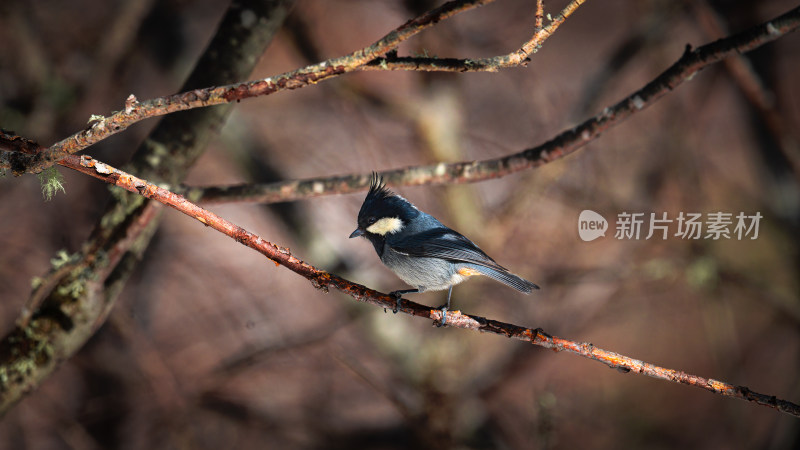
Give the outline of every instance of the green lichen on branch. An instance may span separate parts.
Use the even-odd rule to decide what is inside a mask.
[[[53,269],[58,269],[69,263],[71,261],[77,259],[75,255],[71,255],[65,250],[61,248],[56,254],[50,261],[51,265]]]
[[[70,254],[64,249],[58,251],[50,261],[52,268],[51,273],[55,273],[65,266],[69,270],[68,274],[56,288],[56,293],[63,298],[74,299],[79,299],[86,287],[86,283],[93,278],[92,271],[80,263],[81,259],[81,253]],[[43,283],[43,279],[36,277],[32,280],[32,285],[35,290],[41,287]],[[102,255],[97,258],[102,260]]]
[[[48,338],[47,321],[33,320],[25,329],[17,329],[8,336],[6,344],[0,348],[0,353],[4,354],[8,362],[0,367],[0,394],[8,392],[10,383],[18,383],[31,375],[40,367],[51,363],[54,355],[54,350]]]
[[[42,186],[42,195],[46,201],[50,201],[60,189],[63,194],[65,192],[63,175],[54,167],[50,167],[36,175]]]

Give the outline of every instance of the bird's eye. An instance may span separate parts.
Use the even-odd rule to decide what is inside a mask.
[[[374,224],[377,220],[377,218],[373,217],[368,217],[367,220],[367,224],[370,225]]]

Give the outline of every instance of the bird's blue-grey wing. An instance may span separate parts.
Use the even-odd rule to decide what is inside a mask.
[[[451,229],[442,227],[413,234],[389,243],[391,248],[396,251],[410,256],[421,257],[435,257],[457,262],[469,263],[504,271],[507,270],[498,264],[467,238]]]
[[[529,293],[534,289],[540,289],[537,285],[531,282],[511,273],[506,269],[498,264],[467,238],[460,234],[448,228],[442,227],[418,233],[401,238],[394,242],[387,242],[393,250],[410,256],[421,257],[432,257],[441,258],[456,263],[463,263],[472,265],[472,269],[525,293]]]

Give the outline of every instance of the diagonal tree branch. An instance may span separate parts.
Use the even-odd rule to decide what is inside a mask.
[[[61,162],[65,166],[100,179],[108,183],[157,201],[173,208],[257,251],[271,260],[308,279],[315,288],[327,291],[334,288],[360,301],[414,316],[427,318],[436,322],[442,321],[442,311],[404,299],[400,305],[396,305],[394,297],[368,288],[317,268],[297,258],[287,249],[267,241],[243,228],[189,201],[184,197],[84,155],[80,157],[71,154]],[[539,330],[452,311],[448,315],[447,326],[467,329],[506,336],[558,351],[565,351],[577,354],[622,371],[640,373],[656,378],[697,387],[722,395],[749,401],[800,417],[800,405],[771,396],[754,392],[747,388],[662,367],[598,348],[589,343],[581,343],[551,335]]]
[[[396,169],[379,172],[387,183],[394,186],[475,182],[500,177],[523,170],[534,168],[569,155],[637,112],[649,106],[688,80],[705,67],[729,57],[752,50],[797,29],[800,24],[800,6],[768,22],[692,50],[688,45],[684,53],[675,63],[645,86],[611,107],[605,108],[601,114],[587,120],[575,127],[564,131],[541,145],[509,155],[485,160],[435,164]],[[366,189],[370,181],[370,174],[352,174],[346,175],[260,184],[241,184],[225,186],[188,188],[183,191],[184,195],[195,201],[210,203],[235,202],[253,202],[268,203],[298,200],[326,195],[351,193]]]

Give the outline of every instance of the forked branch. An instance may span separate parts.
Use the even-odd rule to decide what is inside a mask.
[[[126,100],[123,110],[113,113],[110,117],[93,116],[87,128],[33,155],[8,153],[0,154],[0,169],[11,169],[15,175],[40,172],[56,163],[67,155],[73,154],[126,129],[133,124],[146,119],[180,111],[234,102],[248,98],[269,95],[277,92],[305,87],[353,71],[377,68],[381,70],[450,70],[430,64],[413,65],[367,66],[371,61],[396,49],[399,44],[422,31],[461,12],[489,3],[494,0],[454,0],[409,21],[386,35],[372,45],[346,55],[275,76],[253,81],[222,86],[205,88],[140,102],[132,95]],[[536,24],[533,38],[524,44],[521,49],[508,55],[473,61],[465,59],[461,65],[472,70],[495,71],[499,68],[519,65],[586,0],[574,0],[545,27],[541,27],[542,1],[537,0]]]

